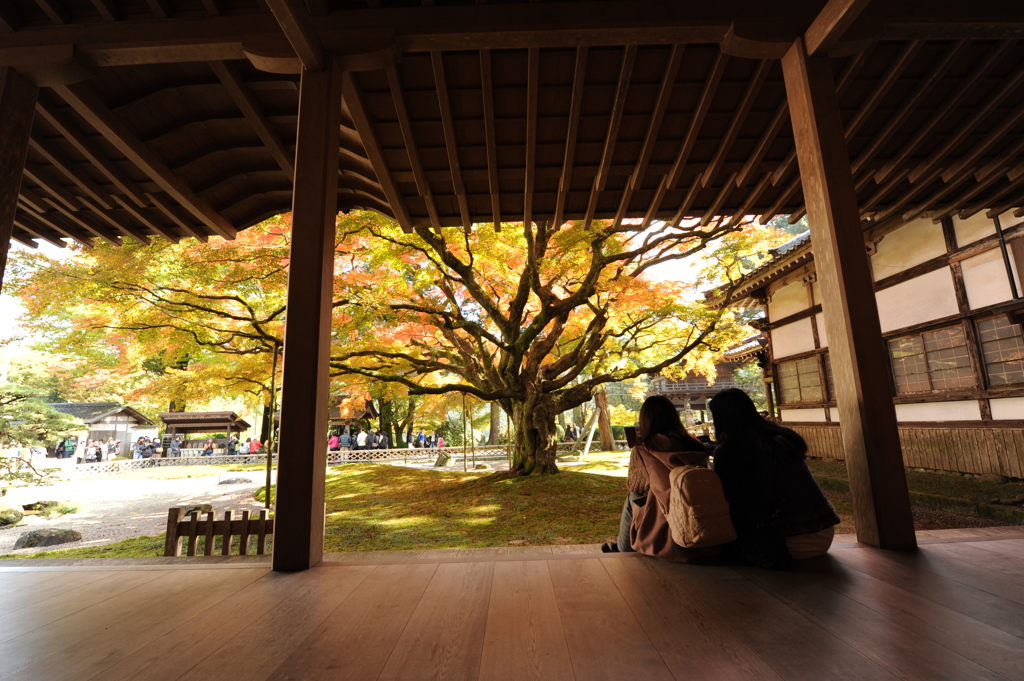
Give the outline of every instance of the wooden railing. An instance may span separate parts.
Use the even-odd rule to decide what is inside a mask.
[[[274,526],[274,519],[268,519],[266,510],[260,510],[258,518],[250,518],[250,511],[246,510],[241,511],[241,519],[233,520],[233,511],[225,511],[223,520],[216,520],[213,512],[206,512],[206,520],[199,520],[200,512],[194,512],[185,518],[186,507],[173,507],[169,509],[164,555],[170,557],[182,555],[182,544],[187,540],[187,556],[195,556],[199,538],[204,538],[204,556],[214,556],[215,538],[221,537],[221,555],[229,556],[235,535],[240,538],[238,555],[249,555],[250,540],[255,539],[256,548],[255,553],[261,555],[266,553],[267,538],[273,536]]]
[[[994,473],[1013,478],[1024,478],[1024,429],[1004,427],[950,427],[937,424],[933,426],[899,426],[905,466],[973,474]],[[808,455],[826,459],[845,460],[839,424],[787,424],[803,436],[809,447]]]

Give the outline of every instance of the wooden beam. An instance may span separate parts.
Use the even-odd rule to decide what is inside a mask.
[[[641,187],[654,150],[664,117],[678,73],[685,49],[685,45],[673,45],[671,49],[647,130],[635,168],[624,188],[617,213],[612,224],[617,227],[625,217],[634,192]]]
[[[93,143],[89,140],[52,107],[42,101],[37,101],[36,112],[62,135],[118,188],[128,196],[140,207],[144,207],[148,205],[147,201],[143,192],[135,183],[128,179],[120,169],[98,151]]]
[[[923,45],[923,41],[914,40],[907,43],[882,75],[876,81],[870,93],[861,103],[857,110],[847,123],[844,129],[845,138],[849,141],[854,137],[885,96],[917,55]]]
[[[64,248],[68,245],[59,239],[51,236],[25,219],[23,214],[15,218],[14,225],[36,238],[41,239],[59,248]]]
[[[322,43],[310,24],[308,13],[298,0],[266,0],[279,25],[305,69],[312,71],[319,71],[327,68],[329,59],[326,51]]]
[[[406,106],[399,76],[394,66],[390,66],[385,69],[396,111],[397,118],[404,140],[408,157],[419,195],[423,198],[433,227],[438,231],[442,228],[430,186],[424,173],[411,123]]]
[[[749,193],[744,203],[726,226],[731,227],[737,225],[749,212],[760,197],[770,184],[771,173],[765,171],[760,182]]]
[[[750,178],[759,166],[765,154],[778,135],[784,125],[788,120],[788,103],[784,100],[777,109],[772,119],[752,153],[737,176],[737,187],[745,187]]]
[[[157,154],[150,149],[111,111],[102,103],[90,89],[81,84],[52,86],[53,90],[93,127],[164,190],[217,234],[227,239],[235,239],[237,230],[206,201],[197,194],[179,177],[175,174]]]
[[[71,23],[71,17],[67,10],[61,4],[58,0],[35,0],[36,4],[40,7],[53,24],[62,25]]]
[[[585,218],[585,224],[588,229],[593,220],[599,198],[606,186],[613,158],[623,112],[627,101],[629,87],[637,49],[636,45],[627,45],[624,50],[616,93],[609,119],[602,158],[598,171],[594,178]]]
[[[959,159],[948,169],[941,174],[942,181],[947,182],[960,175],[963,170],[977,161],[994,146],[1001,142],[1005,144],[1005,137],[1024,117],[1024,107],[1014,106],[1006,117],[979,141],[972,144],[969,151]],[[1012,146],[1019,151],[1024,145],[1024,139]]]
[[[68,209],[74,211],[79,210],[80,206],[75,196],[69,191],[55,181],[43,171],[28,164],[26,164],[23,171],[24,176],[37,184],[49,195],[60,202]]]
[[[171,242],[176,244],[180,242],[180,238],[170,230],[163,226],[157,221],[152,219],[140,210],[132,203],[120,196],[114,195],[114,199],[121,207],[142,224],[148,228],[154,233],[159,235]]]
[[[22,27],[23,21],[19,11],[12,5],[0,4],[0,33],[15,33]]]
[[[148,245],[151,241],[147,235],[136,227],[116,219],[101,207],[92,204],[88,199],[82,198],[81,201],[92,213],[98,216],[105,222],[121,233],[135,241],[141,245]]]
[[[39,212],[45,212],[49,210],[49,206],[43,199],[43,198],[22,184],[19,198],[25,203],[30,206],[35,210]]]
[[[26,162],[34,115],[34,106],[39,90],[34,84],[10,67],[0,68],[0,291],[2,287],[9,245],[13,231],[24,166]]]
[[[730,57],[720,51],[708,76],[701,94],[691,115],[689,125],[682,144],[676,156],[669,174],[666,189],[674,189],[678,183],[685,168],[717,89]]]
[[[887,142],[912,112],[917,110],[924,99],[941,80],[944,75],[956,58],[960,56],[967,45],[967,41],[959,41],[950,49],[944,52],[942,58],[935,63],[909,97],[903,102],[895,113],[888,117],[886,124],[881,131],[872,136],[868,145],[852,164],[852,170],[855,175],[861,172]]]
[[[220,16],[223,12],[222,0],[203,0],[203,5],[206,11],[209,16]]]
[[[916,543],[886,356],[859,215],[843,127],[828,57],[808,57],[802,38],[797,40],[782,61],[805,199],[808,211],[836,389],[843,441],[853,502],[858,541],[888,549],[912,549]]]
[[[171,4],[171,0],[146,0],[149,7],[156,17],[162,19],[168,19],[172,17],[173,13],[173,9]]]
[[[801,185],[801,177],[798,175],[782,193],[780,193],[777,199],[761,217],[760,224],[764,225],[778,214],[794,195]]]
[[[120,247],[121,243],[119,239],[104,228],[98,226],[89,218],[85,216],[85,211],[71,211],[59,202],[48,199],[49,203],[68,220],[93,235],[114,246]]]
[[[322,561],[324,545],[325,490],[332,313],[334,284],[335,224],[337,213],[338,144],[342,90],[341,70],[334,61],[326,72],[302,71],[296,156],[296,181],[293,195],[291,261],[305,266],[290,268],[287,299],[288,321],[285,333],[280,442],[281,459],[279,463],[273,567],[275,571],[305,570]]]
[[[697,173],[694,178],[684,199],[671,221],[670,224],[673,228],[678,227],[681,222],[685,217],[695,200],[697,194],[702,187],[701,180],[701,173]]]
[[[58,215],[48,216],[41,215],[22,205],[23,215],[27,215],[33,220],[37,221],[70,239],[90,248],[95,246],[95,241],[90,237],[85,236],[79,232],[70,229],[63,224],[61,219]]]
[[[70,180],[104,207],[109,209],[113,207],[111,196],[105,191],[73,167],[70,161],[59,152],[55,150],[37,134],[33,134],[30,143],[33,148]]]
[[[739,105],[734,111],[730,125],[721,140],[714,156],[708,166],[702,174],[702,183],[705,188],[714,183],[725,159],[731,149],[750,110],[766,79],[772,63],[768,60],[760,60],[757,65],[745,91]]]
[[[849,27],[868,4],[869,0],[830,0],[807,29],[804,37],[808,54],[812,56],[825,55],[838,42]]]
[[[981,181],[1000,168],[1008,166],[1024,151],[1024,137],[1021,137],[1017,142],[1007,147],[975,173],[975,180]]]
[[[280,167],[287,175],[289,179],[293,179],[294,171],[293,154],[289,152],[277,130],[266,116],[251,89],[246,85],[234,64],[220,61],[210,61],[209,65],[229,93],[233,100]]]
[[[525,151],[524,188],[524,228],[529,229],[532,219],[536,161],[537,141],[537,120],[539,85],[539,70],[540,52],[539,48],[529,48],[527,55],[526,128]]]
[[[121,12],[113,0],[92,0],[92,3],[101,16],[107,21],[118,21],[121,17]]]
[[[351,73],[346,72],[343,76],[343,101],[349,112],[379,183],[396,220],[405,232],[409,233],[413,232],[413,224],[403,197],[393,179],[371,121],[360,91]]]
[[[492,212],[492,223],[495,231],[501,231],[500,185],[498,171],[493,85],[493,76],[490,50],[485,49],[480,51],[481,80],[488,178]]]
[[[16,241],[29,248],[34,249],[38,249],[39,244],[33,239],[17,234],[13,234],[11,238],[12,241]]]
[[[925,123],[918,126],[914,135],[875,175],[876,182],[881,183],[895,170],[903,163],[946,117],[953,110],[960,105],[970,90],[981,82],[987,72],[1004,56],[1013,43],[1009,41],[1004,41],[996,45],[983,60],[979,62],[966,78],[964,78],[954,92],[943,100],[943,105],[937,109]]]
[[[908,222],[926,212],[930,212],[932,219],[940,219],[966,207],[967,203],[977,196],[983,193],[999,180],[1001,179],[1002,171],[981,182],[973,182],[974,186],[957,194],[946,206],[938,207],[938,202],[958,189],[963,185],[965,180],[974,180],[970,173],[963,174],[957,181],[942,187],[914,209],[904,212],[902,218]],[[978,210],[987,206],[979,206]],[[1006,168],[1001,169],[1005,173]]]
[[[700,226],[707,226],[712,221],[727,199],[731,191],[735,189],[734,183],[736,174],[732,173],[726,180],[713,202],[705,212],[700,222]],[[702,186],[706,186],[702,180]]]
[[[148,199],[169,218],[189,235],[204,243],[208,242],[208,235],[203,232],[182,216],[178,214],[177,207],[162,193],[155,192],[146,194]]]
[[[575,69],[571,95],[569,116],[562,170],[559,180],[559,186],[554,217],[554,226],[558,229],[563,223],[565,203],[570,191],[575,159],[577,139],[585,85],[587,63],[589,48],[585,46],[579,46],[576,51]]]
[[[451,111],[451,106],[447,84],[444,63],[442,54],[434,50],[431,54],[431,60],[436,89],[438,94],[439,107],[454,191],[458,202],[463,228],[467,234],[471,231],[472,223],[458,155],[458,141],[456,137],[456,130]]]

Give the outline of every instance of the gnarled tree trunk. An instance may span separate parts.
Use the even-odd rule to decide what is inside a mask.
[[[513,452],[512,471],[523,475],[538,474],[551,474],[559,472],[556,461],[557,445],[556,411],[550,399],[529,399],[514,402],[512,410],[512,422],[515,434],[515,440]]]
[[[501,421],[501,410],[500,405],[496,402],[490,402],[490,421],[489,428],[488,445],[496,445],[500,444]]]
[[[600,438],[601,451],[614,451],[614,442],[610,419],[610,412],[607,397],[607,393],[603,390],[594,392],[594,399],[599,412],[598,421],[598,427]]]

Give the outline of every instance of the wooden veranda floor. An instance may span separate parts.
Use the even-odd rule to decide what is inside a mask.
[[[923,547],[915,554],[890,553],[849,543],[837,545],[828,557],[792,573],[674,565],[641,557],[514,549],[333,555],[331,561],[301,574],[274,574],[264,558],[59,563],[21,560],[0,563],[0,678],[58,681],[64,679],[276,679],[454,679],[679,679],[825,679],[1024,680],[1024,527],[919,533]]]

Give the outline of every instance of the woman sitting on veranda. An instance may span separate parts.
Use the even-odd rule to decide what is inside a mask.
[[[669,507],[669,474],[672,469],[685,465],[707,466],[707,455],[703,445],[686,431],[672,402],[664,396],[656,395],[645,400],[640,411],[637,433],[638,440],[631,452],[627,485],[629,492],[622,512],[618,541],[602,545],[602,552],[623,552],[636,551],[649,555],[678,562],[692,562],[721,554],[721,547],[683,548],[673,541],[668,521],[660,509]]]
[[[731,520],[737,533],[737,539],[725,547],[726,555],[748,564],[766,568],[781,569],[788,567],[793,559],[807,559],[825,554],[831,545],[835,526],[841,520],[814,480],[805,461],[807,445],[800,435],[759,415],[749,396],[739,389],[725,389],[712,398],[709,405],[719,446],[714,451],[713,468],[720,477],[730,509]]]

